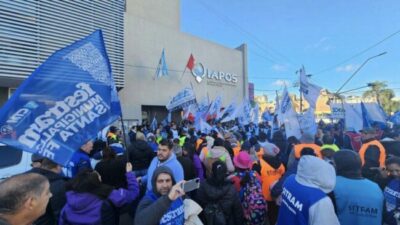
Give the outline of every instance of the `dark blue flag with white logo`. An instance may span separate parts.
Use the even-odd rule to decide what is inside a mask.
[[[101,30],[97,30],[87,37],[72,44],[54,53],[24,81],[5,105],[0,109],[0,142],[19,148],[19,149],[44,156],[62,165],[66,165],[75,151],[86,142],[96,136],[99,130],[117,120],[121,114],[120,104],[111,72],[111,68],[105,47]]]

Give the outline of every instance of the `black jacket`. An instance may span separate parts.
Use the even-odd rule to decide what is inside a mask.
[[[126,171],[126,157],[124,156],[117,156],[115,159],[103,160],[96,164],[95,169],[100,175],[102,179],[102,183],[112,186],[117,189],[120,188],[127,188],[126,175],[125,177]]]
[[[193,179],[197,177],[196,170],[192,161],[190,158],[182,156],[180,156],[176,158],[182,166],[184,173],[184,180],[189,180]]]
[[[129,154],[129,160],[132,164],[134,172],[136,170],[138,170],[147,169],[149,166],[151,161],[155,155],[152,149],[147,142],[146,142],[142,140],[137,140],[131,144],[128,148],[127,150]]]
[[[242,207],[238,193],[235,189],[232,183],[228,181],[222,186],[214,186],[210,184],[206,179],[200,185],[200,187],[197,192],[196,199],[197,203],[204,209],[208,203],[219,203],[222,209],[227,220],[227,224],[234,225],[240,225],[244,224],[243,213]]]
[[[47,206],[45,214],[38,218],[34,223],[36,225],[51,225],[58,224],[58,219],[61,211],[66,202],[65,188],[66,178],[61,175],[48,170],[43,169],[39,168],[34,168],[28,172],[37,173],[42,175],[46,177],[49,181],[50,185],[50,190],[52,195]]]

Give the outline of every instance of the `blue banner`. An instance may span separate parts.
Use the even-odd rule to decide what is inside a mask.
[[[112,77],[111,68],[105,47],[101,30],[97,30],[87,37],[55,52],[24,81],[9,100],[0,110],[0,142],[7,144],[32,153],[36,153],[65,166],[69,161],[74,152],[87,141],[95,137],[99,131],[119,118],[121,114],[121,108],[114,82]]]

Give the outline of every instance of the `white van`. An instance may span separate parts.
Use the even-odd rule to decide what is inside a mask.
[[[4,144],[0,143],[0,180],[1,180],[16,174],[23,173],[31,169],[31,157],[32,153],[26,152]]]

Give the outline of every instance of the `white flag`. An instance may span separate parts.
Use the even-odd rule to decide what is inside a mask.
[[[301,130],[304,132],[302,133],[307,133],[313,135],[315,135],[317,132],[317,125],[315,121],[315,118],[314,109],[310,107],[303,115],[299,115],[298,118]]]
[[[283,122],[285,126],[286,137],[295,136],[296,138],[300,138],[301,137],[301,133],[300,126],[298,121],[297,114],[293,108],[292,103],[287,90],[287,88],[285,85],[282,96],[282,100],[280,104],[279,115],[282,120],[281,122]]]
[[[316,85],[309,82],[307,77],[306,76],[304,65],[300,70],[300,88],[301,92],[311,107],[315,109],[317,100],[320,94],[320,91],[322,88]]]

